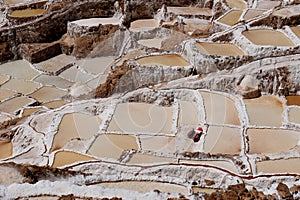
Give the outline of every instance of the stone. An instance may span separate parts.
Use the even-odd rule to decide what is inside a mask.
[[[289,189],[286,184],[282,183],[279,183],[277,187],[276,188],[277,191],[279,196],[284,199],[291,198],[292,196],[292,194],[291,194]]]

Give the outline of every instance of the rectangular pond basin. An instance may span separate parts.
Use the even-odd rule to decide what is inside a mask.
[[[91,161],[93,161],[98,160],[92,157],[78,153],[70,151],[60,151],[55,153],[53,162],[51,167],[56,168],[77,163],[81,163]]]
[[[273,9],[275,7],[279,6],[281,2],[279,1],[275,1],[263,0],[259,0],[258,2],[257,0],[257,4],[256,9],[261,9],[266,10]]]
[[[72,113],[64,115],[59,125],[58,130],[54,137],[51,152],[55,150],[61,149],[66,143],[73,139],[79,138],[82,139],[90,139],[98,132],[99,128],[100,125],[102,121],[96,116],[89,115],[81,113]]]
[[[172,126],[173,106],[169,107],[165,107],[152,104],[142,103],[122,103],[117,105],[112,119],[108,127],[108,131],[131,132],[132,133],[136,132],[155,133],[159,133],[172,134]]]
[[[288,36],[281,32],[276,30],[266,29],[256,29],[254,30],[243,31],[242,34],[254,44],[256,45],[271,46],[296,46]]]
[[[298,124],[300,124],[300,107],[292,107],[294,108],[290,108],[288,113],[289,121],[290,122]]]
[[[208,17],[212,16],[212,10],[208,8],[194,7],[167,7],[167,12],[170,13],[180,16],[192,16],[197,17],[204,16]]]
[[[250,124],[260,126],[270,126],[277,127],[282,125],[283,111],[283,105],[281,101],[276,97],[267,95],[268,96],[263,96],[258,98],[252,99],[246,99],[244,100],[246,107],[246,108],[250,122]]]
[[[137,62],[141,65],[148,66],[152,66],[156,65],[161,66],[179,66],[183,67],[186,66],[190,66],[190,64],[184,58],[179,55],[175,54],[169,54],[165,55],[160,55],[148,56],[137,59]]]
[[[156,156],[152,155],[140,154],[133,154],[131,158],[127,164],[134,165],[151,165],[164,164],[173,163],[177,163],[177,160],[173,158],[163,157]]]
[[[184,125],[195,125],[195,126],[199,124],[200,122],[199,115],[199,111],[196,104],[192,102],[188,101],[180,101],[179,104],[179,115],[178,122],[179,126]]]
[[[300,106],[300,96],[295,96],[297,95],[293,96],[286,96],[287,104],[289,106]]]
[[[225,96],[208,92],[200,92],[204,101],[205,110],[206,114],[206,122],[210,124],[228,124],[239,125],[241,124],[239,118],[238,112],[236,107],[234,101]]]
[[[47,102],[58,99],[66,95],[68,93],[65,91],[52,86],[45,86],[41,88],[29,95],[32,99],[33,98],[42,103]]]
[[[288,130],[268,129],[247,129],[247,134],[249,138],[249,153],[252,154],[271,154],[287,152],[291,149],[295,147],[297,145],[300,138],[300,132]]]
[[[0,141],[0,160],[3,159],[10,157],[12,155],[13,147],[11,141]]]
[[[265,10],[249,9],[248,9],[245,14],[243,18],[244,18],[245,21],[250,20],[261,15],[265,12]]]
[[[247,8],[247,3],[243,0],[226,0],[226,4],[227,3],[229,7],[234,8],[244,9]]]
[[[291,27],[291,29],[295,34],[295,36],[296,34],[299,39],[300,37],[300,26],[293,26],[295,27]]]
[[[225,24],[229,26],[233,26],[233,25],[237,24],[243,12],[242,10],[232,10],[230,11],[224,15],[219,19],[218,18],[218,22]]]
[[[158,28],[159,26],[159,22],[155,19],[141,19],[131,22],[129,30],[134,31],[146,31],[151,30],[155,28]]]
[[[160,49],[162,45],[162,41],[165,39],[161,38],[153,38],[155,39],[150,39],[140,40],[139,39],[138,44],[145,46],[149,48],[155,48]]]
[[[141,135],[140,137],[139,135],[141,145],[141,149],[145,151],[159,152],[166,153],[175,153],[176,151],[176,139],[175,137],[159,136],[155,136]]]
[[[32,68],[30,63],[24,60],[18,60],[16,61],[8,62],[1,65],[0,66],[0,74],[4,74],[9,75],[15,78],[27,80],[31,80],[35,77],[40,74],[38,71]]]
[[[164,193],[179,193],[184,195],[188,195],[188,191],[186,187],[179,185],[167,183],[158,182],[150,181],[124,181],[120,182],[108,182],[97,184],[106,188],[125,189],[136,191],[143,193],[147,193],[153,191],[153,190],[157,190]]]
[[[136,137],[132,135],[128,135],[110,134],[103,134],[99,136],[98,136],[89,150],[88,153],[94,156],[96,156],[102,158],[111,158],[117,160],[121,157],[122,153],[126,150],[138,150],[138,145],[136,139]]]
[[[244,54],[244,53],[240,48],[233,44],[229,43],[220,43],[204,42],[200,42],[196,44],[197,48],[204,54],[209,55],[228,56],[243,56]]]
[[[300,5],[298,4],[299,5],[288,6],[278,10],[275,10],[273,13],[274,16],[285,18],[295,17],[295,16],[299,17],[300,13]]]
[[[293,158],[291,159],[286,159],[274,160],[270,160],[259,162],[256,163],[257,169],[257,173],[277,174],[280,173],[295,173],[300,174],[300,158]]]
[[[241,134],[241,130],[238,128],[225,127],[209,126],[207,133],[205,137],[204,148],[205,153],[216,154],[223,154],[236,155],[240,154],[241,150],[242,141]]]
[[[23,10],[14,10],[10,15],[11,17],[16,18],[22,18],[35,17],[41,15],[42,15],[47,11],[44,9],[25,9]]]
[[[94,74],[98,74],[106,72],[108,72],[110,69],[111,64],[115,61],[115,58],[112,56],[107,56],[109,57],[105,57],[87,58],[76,61],[77,66],[78,65],[87,71]]]
[[[22,79],[18,79],[12,78],[14,79],[11,79],[0,87],[4,88],[2,89],[7,89],[15,91],[26,95],[33,92],[39,88],[40,86],[40,84],[36,82],[23,80]]]
[[[33,100],[23,96],[21,97],[16,97],[6,101],[0,104],[0,111],[9,113],[14,114],[15,114],[16,111],[19,110],[24,107],[34,102]]]

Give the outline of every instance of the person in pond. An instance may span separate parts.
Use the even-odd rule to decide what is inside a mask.
[[[193,141],[196,142],[194,143],[199,142],[200,139],[202,134],[203,134],[203,129],[200,127],[198,127],[195,131],[193,138]]]

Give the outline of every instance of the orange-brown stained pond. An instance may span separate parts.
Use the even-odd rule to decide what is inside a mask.
[[[103,134],[105,135],[100,135],[95,141],[89,150],[89,154],[99,157],[103,157],[116,159],[116,160],[120,158],[123,151],[128,150],[138,150],[138,144],[137,144],[135,136],[129,135],[108,134]]]
[[[85,155],[74,152],[68,151],[62,151],[55,153],[54,160],[52,166],[54,168],[60,167],[72,164],[78,162],[84,162],[96,160],[95,158]]]
[[[0,159],[2,159],[10,157],[12,155],[13,147],[11,141],[0,141]]]
[[[172,132],[172,121],[173,107],[166,107],[158,106],[153,104],[141,103],[122,103],[117,105],[115,112],[111,121],[108,128],[108,131],[134,132],[160,133],[164,133],[169,134]]]
[[[216,154],[225,154],[236,155],[240,154],[241,150],[241,144],[242,140],[241,138],[240,129],[236,128],[226,127],[222,127],[210,126],[208,129],[207,136],[206,134],[204,145],[204,149],[205,153]]]
[[[211,55],[226,56],[243,56],[244,54],[244,53],[240,48],[233,44],[227,43],[218,43],[204,42],[200,42],[198,43],[197,44],[197,48],[203,53],[207,55]]]
[[[234,101],[225,96],[208,92],[200,92],[203,98],[206,114],[206,122],[210,124],[227,124],[240,125],[240,122],[237,109],[235,105]]]
[[[225,15],[218,20],[218,22],[231,26],[232,26],[238,23],[239,20],[243,12],[242,10],[232,10],[230,11]]]
[[[288,115],[289,119],[290,122],[300,124],[300,107],[293,107],[295,108],[290,108],[289,111]]]
[[[175,54],[168,54],[166,55],[161,55],[149,56],[137,59],[137,61],[140,65],[149,66],[157,65],[160,66],[182,66],[182,67],[186,66],[190,66],[190,65],[184,58],[179,55]]]
[[[254,30],[250,30],[242,32],[243,35],[253,43],[256,45],[273,46],[293,46],[295,45],[290,38],[283,33],[279,31],[275,30],[261,29],[258,29]]]
[[[277,173],[275,174],[282,173],[295,173],[300,174],[300,159],[298,158],[295,158],[291,159],[287,159],[275,160],[271,160],[259,162],[256,163],[257,167],[257,172],[260,173]]]
[[[23,10],[16,10],[11,13],[10,16],[16,18],[22,18],[33,17],[41,15],[42,15],[47,11],[44,9],[25,9]]]
[[[132,190],[144,193],[150,192],[154,190],[159,190],[160,192],[169,193],[180,193],[184,195],[188,195],[188,191],[186,187],[179,185],[172,184],[168,183],[144,181],[123,181],[121,182],[110,182],[100,183],[99,185],[104,187],[107,188],[118,188]]]
[[[13,5],[14,4],[18,4],[28,2],[31,0],[4,0],[4,4]]]
[[[294,106],[292,105],[299,106],[300,106],[300,96],[286,96],[287,104],[289,106]]]
[[[249,153],[252,154],[258,154],[279,153],[286,152],[293,148],[298,144],[298,140],[300,139],[300,132],[288,130],[265,129],[249,129],[247,130],[247,134],[249,137]]]
[[[254,125],[263,126],[274,126],[274,127],[282,125],[283,105],[281,101],[277,98],[276,97],[267,95],[268,96],[263,96],[258,98],[252,99],[246,99],[244,100],[249,118],[250,122],[250,124]]]
[[[97,132],[101,123],[101,120],[96,116],[89,115],[80,113],[70,113],[72,114],[67,114],[63,116],[62,120],[58,128],[58,132],[55,134],[51,150],[51,152],[55,150],[61,149],[66,143],[73,139],[79,138],[84,139],[89,139],[93,137]]]

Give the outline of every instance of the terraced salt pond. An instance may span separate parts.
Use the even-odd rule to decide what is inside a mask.
[[[300,37],[300,26],[294,26],[296,27],[291,27],[291,30],[296,34],[299,39]]]
[[[230,56],[243,56],[244,54],[244,53],[240,48],[233,44],[227,43],[220,43],[204,42],[200,42],[196,44],[197,48],[204,54],[209,55]]]
[[[241,144],[242,140],[241,135],[241,131],[239,128],[223,127],[209,126],[207,133],[205,137],[204,148],[205,153],[216,154],[225,154],[236,155],[240,154],[241,150]]]
[[[212,10],[208,8],[190,7],[167,7],[167,11],[168,13],[172,13],[179,16],[212,16]]]
[[[200,121],[199,116],[199,112],[196,103],[188,101],[180,101],[179,104],[179,113],[178,124],[181,125],[198,125]]]
[[[29,0],[4,0],[4,2],[3,0],[4,4],[11,5],[23,3],[31,1]]]
[[[10,114],[15,114],[15,112],[21,109],[21,108],[33,103],[34,102],[33,100],[26,97],[15,97],[0,104],[0,110],[3,112],[12,113]]]
[[[112,119],[108,127],[108,131],[127,132],[132,133],[138,132],[155,133],[160,133],[171,134],[172,130],[172,123],[173,107],[164,107],[151,104],[143,103],[122,103],[117,105]]]
[[[243,12],[242,10],[232,10],[230,11],[219,19],[218,22],[225,24],[229,26],[233,26],[233,25],[237,24]]]
[[[288,159],[272,160],[270,160],[259,162],[256,163],[257,167],[257,173],[267,173],[271,174],[280,173],[295,173],[300,174],[300,159],[298,158],[292,158]]]
[[[116,160],[118,160],[121,156],[124,150],[138,150],[138,145],[135,136],[129,135],[108,134],[103,134],[105,135],[100,135],[93,144],[89,150],[88,153],[95,156],[102,158],[112,158]]]
[[[188,191],[186,187],[179,185],[167,183],[158,182],[146,181],[124,181],[120,182],[110,182],[97,184],[106,188],[118,188],[132,190],[144,193],[150,192],[154,190],[157,190],[161,192],[168,193],[175,193],[173,192],[184,194],[182,195],[187,195],[188,193]]]
[[[225,124],[240,125],[240,121],[237,109],[235,105],[234,101],[225,96],[208,92],[200,92],[204,101],[204,103],[206,114],[206,122],[210,124]]]
[[[36,99],[38,101],[43,103],[58,99],[66,95],[67,93],[66,91],[59,89],[55,87],[49,86],[45,86],[41,88],[29,95],[32,98]]]
[[[245,19],[243,20],[247,20],[245,21],[252,19],[261,15],[265,12],[264,10],[248,9],[243,18]]]
[[[165,39],[161,38],[153,38],[155,39],[150,39],[140,40],[139,39],[138,44],[145,46],[149,48],[155,48],[160,49],[162,45],[162,41]]]
[[[154,136],[156,137],[146,135],[143,135],[139,136],[140,141],[141,149],[145,151],[159,152],[166,153],[175,153],[176,151],[176,143],[180,142],[178,141],[176,141],[176,137],[158,136]]]
[[[246,2],[243,0],[226,0],[226,4],[227,3],[229,7],[234,8],[245,9],[247,6]]]
[[[288,114],[289,120],[290,122],[300,124],[300,107],[293,107],[295,108],[290,108]]]
[[[285,34],[281,32],[276,30],[261,29],[257,29],[255,30],[250,30],[242,32],[242,34],[254,44],[256,45],[271,46],[293,46],[295,45],[290,38],[288,38]]]
[[[129,161],[130,162],[126,162],[130,165],[146,165],[144,166],[153,165],[162,164],[177,163],[177,160],[172,158],[164,157],[155,156],[151,155],[141,154],[134,154]]]
[[[279,6],[281,2],[279,1],[275,1],[263,0],[259,0],[258,2],[257,0],[257,4],[256,8],[259,9],[267,10],[272,9],[275,7]]]
[[[300,133],[297,131],[286,130],[274,129],[249,129],[247,130],[247,134],[249,137],[249,153],[252,154],[262,154],[281,153],[286,152],[293,148],[297,145],[300,138]]]
[[[137,59],[137,62],[141,65],[148,66],[152,66],[156,65],[161,66],[180,66],[184,67],[186,66],[190,66],[190,65],[184,58],[179,55],[175,54],[168,54],[164,55],[158,55],[148,56]]]
[[[146,31],[151,30],[155,28],[158,28],[159,26],[159,24],[157,20],[153,19],[142,19],[138,20],[131,22],[130,29],[128,30],[135,31]]]
[[[54,137],[53,142],[51,149],[51,151],[54,151],[63,148],[67,143],[73,139],[79,138],[84,140],[91,139],[97,132],[101,123],[101,119],[98,118],[98,117],[80,113],[70,113],[72,114],[68,114],[64,115],[59,125],[58,130]]]
[[[289,106],[300,106],[300,96],[286,96],[287,104]]]
[[[258,98],[252,99],[246,99],[244,100],[249,118],[250,122],[250,124],[260,126],[266,126],[277,127],[282,125],[283,104],[282,103],[277,97],[266,95],[268,96],[263,96]]]
[[[67,151],[58,151],[60,152],[56,152],[54,158],[52,165],[53,168],[61,167],[72,164],[79,162],[84,162],[98,160],[94,158],[86,155],[80,154],[75,152]]]
[[[0,141],[0,159],[4,159],[10,157],[12,155],[13,147],[11,141]]]
[[[44,9],[25,9],[23,10],[16,10],[11,13],[10,16],[14,18],[20,18],[35,17],[41,15],[42,15],[47,11]]]

